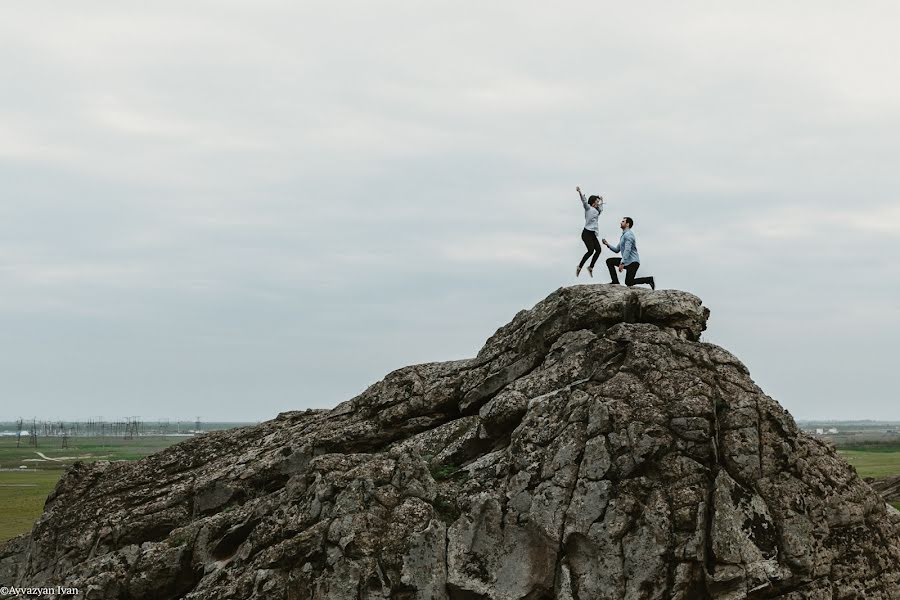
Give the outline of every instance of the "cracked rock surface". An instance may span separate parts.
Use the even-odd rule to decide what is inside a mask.
[[[590,285],[560,289],[498,330],[473,359],[411,366],[397,370],[356,397],[329,411],[292,412],[256,426],[206,434],[136,462],[81,464],[70,468],[56,487],[32,532],[0,546],[0,581],[25,585],[49,582],[81,589],[81,598],[302,599],[331,600],[588,600],[785,598],[886,600],[900,598],[900,514],[885,504],[830,447],[800,433],[789,414],[755,385],[744,366],[723,348],[699,341],[709,313],[698,298],[688,293]]]
[[[889,476],[887,477],[868,477],[864,480],[888,502],[896,502],[900,501],[900,476]]]

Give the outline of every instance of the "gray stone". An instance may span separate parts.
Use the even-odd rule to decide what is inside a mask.
[[[0,546],[0,576],[5,586],[55,582],[82,589],[84,598],[126,598],[374,600],[573,600],[782,598],[795,600],[900,598],[900,514],[883,501],[832,448],[799,432],[789,414],[754,384],[746,368],[725,349],[699,341],[709,313],[692,294],[596,285],[560,289],[495,332],[474,359],[403,367],[331,411],[292,411],[253,427],[206,434],[136,462],[75,465],[62,477],[32,531]]]

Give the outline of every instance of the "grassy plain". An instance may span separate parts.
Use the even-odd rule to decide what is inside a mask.
[[[26,472],[0,472],[0,542],[30,530],[35,521],[42,512],[46,497],[54,487],[62,472],[61,470],[30,470]]]
[[[69,448],[61,448],[61,438],[40,438],[37,448],[26,446],[27,438],[23,438],[21,446],[17,448],[15,437],[0,437],[0,543],[30,529],[42,512],[45,500],[66,467],[77,461],[92,462],[99,460],[136,460],[182,441],[186,437],[139,437],[129,440],[110,437],[73,437],[68,440]]]
[[[855,468],[860,477],[886,477],[900,475],[900,446],[892,445],[866,445],[849,448],[842,448],[837,451]],[[893,507],[900,510],[900,502],[889,502]]]
[[[872,446],[870,447],[847,448],[839,450],[840,454],[856,469],[860,477],[882,477],[900,475],[900,446]]]

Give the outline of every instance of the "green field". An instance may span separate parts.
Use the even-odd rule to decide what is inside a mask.
[[[26,446],[27,438],[23,438],[21,447],[17,448],[14,436],[0,438],[0,469],[18,468],[22,466],[43,469],[62,469],[76,461],[91,462],[98,460],[135,460],[184,440],[187,437],[138,437],[130,440],[109,437],[105,438],[94,437],[68,438],[68,448],[61,448],[61,441],[57,438],[41,438],[37,447]],[[52,460],[43,459],[38,453],[42,454]]]
[[[26,472],[0,472],[0,542],[30,530],[34,522],[42,514],[45,499],[55,485],[61,474],[61,470],[30,470]]]
[[[874,446],[862,446],[837,450],[856,470],[860,477],[884,477],[900,475],[900,447],[892,445],[882,446],[872,445]],[[900,502],[889,502],[893,507],[900,510]]]
[[[185,437],[139,437],[129,440],[118,438],[68,438],[68,448],[61,448],[61,438],[40,438],[37,448],[25,446],[28,438],[23,438],[21,447],[16,448],[16,437],[0,437],[0,542],[30,530],[34,522],[42,513],[45,500],[66,467],[77,461],[92,462],[99,460],[136,460],[182,441]]]
[[[900,447],[894,446],[875,446],[850,449],[840,449],[839,453],[856,469],[860,477],[883,477],[895,475],[900,475]]]

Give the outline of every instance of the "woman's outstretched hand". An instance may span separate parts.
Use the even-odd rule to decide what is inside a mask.
[[[576,190],[578,193],[582,193],[581,192],[580,186],[576,186]]]

